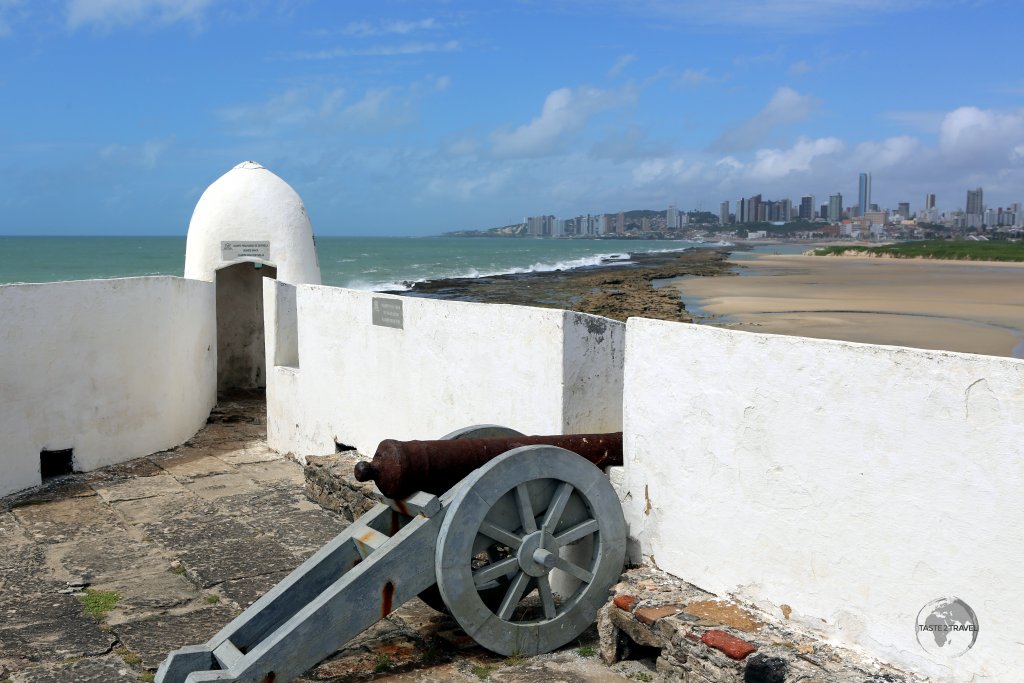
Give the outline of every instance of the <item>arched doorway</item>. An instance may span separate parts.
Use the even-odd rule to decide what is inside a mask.
[[[267,277],[276,279],[277,271],[276,267],[254,262],[241,262],[216,270],[217,365],[217,381],[218,395],[237,391],[266,390],[266,367],[262,278]]]

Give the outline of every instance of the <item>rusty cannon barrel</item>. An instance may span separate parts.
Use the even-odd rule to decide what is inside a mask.
[[[492,438],[464,438],[448,440],[420,440],[402,441],[387,439],[380,443],[371,461],[359,461],[354,468],[355,477],[359,482],[373,481],[384,495],[393,499],[402,499],[417,491],[439,495],[448,490],[473,471],[503,453],[522,446],[535,445],[551,445],[577,453],[600,468],[623,464],[622,432],[609,433],[543,436],[523,436]]]

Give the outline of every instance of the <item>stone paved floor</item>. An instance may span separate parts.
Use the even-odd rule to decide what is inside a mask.
[[[205,429],[179,448],[85,474],[70,475],[0,501],[0,683],[55,683],[68,681],[118,683],[152,680],[153,672],[169,651],[187,644],[201,644],[325,542],[345,528],[345,519],[306,500],[302,467],[265,447],[264,407],[260,399],[222,401]],[[596,631],[560,652],[521,661],[506,660],[481,650],[449,619],[415,600],[300,678],[302,683],[377,679],[393,681],[593,681],[650,680],[650,663],[625,662],[610,668],[599,662]]]

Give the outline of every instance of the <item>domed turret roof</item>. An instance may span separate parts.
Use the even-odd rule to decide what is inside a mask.
[[[312,228],[301,197],[287,183],[255,161],[246,161],[237,165],[209,186],[198,201],[190,222],[186,247],[185,278],[214,281],[216,270],[240,261],[254,261],[276,266],[278,280],[294,284],[320,284],[320,274],[313,241]]]

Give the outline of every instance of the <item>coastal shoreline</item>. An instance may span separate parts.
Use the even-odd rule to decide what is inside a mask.
[[[819,256],[751,254],[735,265],[740,277],[715,280],[691,278],[674,282],[686,302],[703,314],[694,321],[737,330],[1020,358],[1024,357],[1024,293],[1019,286],[1024,264],[1011,262],[861,257],[824,258]]]
[[[608,260],[602,264],[566,270],[499,275],[473,278],[439,279],[413,283],[408,290],[388,292],[409,296],[489,303],[498,303],[569,309],[624,321],[628,317],[637,316],[689,323],[693,318],[686,310],[676,288],[652,286],[652,280],[671,280],[685,276],[698,276],[705,278],[734,275],[728,254],[744,247],[715,245],[668,252],[631,253],[628,260]]]
[[[614,261],[568,270],[434,280],[416,283],[407,291],[391,292],[409,296],[570,309],[623,321],[632,316],[703,324],[746,331],[1024,358],[1024,295],[1016,285],[1023,263],[925,259],[882,259],[868,256],[835,258],[751,252],[752,245],[694,247],[680,252],[632,253],[628,261]]]

